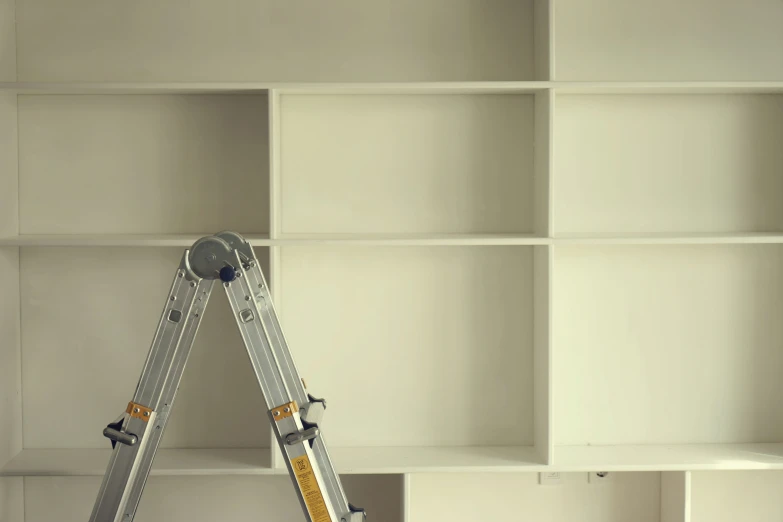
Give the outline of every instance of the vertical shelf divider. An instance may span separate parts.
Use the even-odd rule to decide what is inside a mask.
[[[402,506],[402,522],[412,522],[411,513],[411,497],[410,499],[411,491],[411,473],[404,473],[402,477],[403,483]]]
[[[0,468],[23,449],[22,413],[20,289],[19,281],[20,271],[20,248],[0,248],[0,340],[0,423]],[[18,152],[18,101],[16,93],[0,93],[0,237],[12,237],[19,235],[19,175]],[[15,17],[15,3],[11,0],[0,0],[0,46],[5,52],[0,55],[0,81],[16,82],[17,77]],[[6,490],[17,492],[23,488],[15,481],[4,481],[0,486],[0,518],[5,515],[1,507]],[[13,504],[13,500],[9,499],[9,504]]]
[[[552,465],[554,461],[554,445],[552,425],[553,419],[552,375],[551,330],[551,275],[553,259],[551,246],[534,246],[533,291],[533,308],[534,312],[533,329],[533,352],[534,377],[533,381],[534,413],[534,444],[537,454],[544,464]]]
[[[553,79],[554,72],[553,61],[554,48],[553,44],[554,40],[554,4],[555,0],[534,0],[533,10],[534,28],[534,51],[535,79],[541,81],[548,81]]]
[[[679,471],[675,472],[661,472],[661,522],[691,522],[691,473],[687,471]]]
[[[280,235],[281,203],[280,188],[280,92],[271,88],[268,92],[269,142],[269,163],[270,203],[269,207],[270,215],[270,239],[277,239]],[[268,277],[268,283],[271,287],[271,292],[277,313],[281,314],[281,251],[279,246],[269,246],[269,259],[270,273]],[[282,460],[282,455],[276,444],[276,438],[270,425],[270,462],[272,468],[282,468],[286,465]]]

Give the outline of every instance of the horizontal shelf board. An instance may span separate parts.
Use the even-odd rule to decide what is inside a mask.
[[[274,245],[315,245],[322,244],[329,245],[344,244],[348,245],[407,246],[459,246],[482,245],[544,245],[550,242],[548,238],[525,234],[459,234],[425,235],[412,234],[404,235],[389,235],[337,234],[321,235],[287,234],[270,242]]]
[[[96,234],[56,235],[21,235],[4,238],[0,238],[0,246],[64,246],[141,247],[188,247],[201,238],[210,234],[163,234],[159,235],[153,234]],[[254,245],[265,246],[270,243],[268,235],[249,234],[244,236]]]
[[[424,472],[530,471],[545,467],[533,447],[522,446],[510,447],[374,447],[334,448],[329,450],[333,462],[340,473],[366,474]]]
[[[406,94],[491,93],[522,93],[539,91],[550,87],[550,82],[522,81],[500,82],[390,82],[368,83],[285,83],[263,82],[214,82],[134,83],[58,83],[34,82],[0,82],[0,91],[7,91],[22,94],[211,94],[234,94],[263,92],[274,89],[289,94]]]
[[[319,245],[376,246],[514,246],[537,245],[583,245],[708,244],[783,244],[783,233],[749,233],[745,234],[713,234],[622,236],[562,236],[554,238],[523,234],[468,234],[420,235],[287,235],[272,240],[267,234],[249,234],[244,236],[255,246],[315,246]],[[60,246],[83,247],[189,247],[200,238],[210,234],[128,234],[22,235],[0,238],[0,247],[45,247]]]
[[[614,236],[605,235],[593,236],[559,236],[551,240],[554,244],[598,244],[638,245],[651,244],[750,244],[783,243],[783,233],[739,233],[737,234],[688,234],[666,235]]]
[[[783,443],[768,444],[649,445],[635,446],[555,446],[555,464],[546,466],[532,447],[385,447],[329,448],[332,460],[340,474],[394,474],[424,472],[528,472],[551,471],[569,472],[592,471],[614,471],[757,470],[783,469]],[[287,473],[284,468],[270,468],[270,449],[161,449],[157,454],[151,475],[270,475]],[[110,449],[27,449],[18,454],[0,472],[0,476],[103,476],[111,453]]]
[[[563,471],[588,471],[592,470],[615,471],[742,470],[756,470],[783,469],[783,443],[758,443],[752,444],[657,445],[599,446],[556,446],[554,468]]]
[[[677,81],[673,82],[550,82],[550,87],[554,89],[556,93],[569,94],[708,94],[757,93],[783,93],[783,82],[722,82],[688,82]]]
[[[271,90],[278,90],[285,94],[397,94],[500,93],[532,93],[548,89],[565,94],[611,94],[632,93],[645,94],[688,93],[697,94],[720,93],[783,93],[783,82],[573,82],[541,81],[486,81],[482,82],[386,82],[364,83],[296,83],[256,82],[202,82],[124,83],[102,82],[80,83],[17,82],[0,82],[0,91],[22,94],[227,94],[256,93]]]
[[[151,475],[239,475],[278,474],[279,470],[271,468],[271,452],[267,447],[258,449],[160,449],[156,455]],[[27,449],[22,451],[0,470],[0,476],[104,476],[111,453],[111,449]]]
[[[381,447],[347,448],[330,448],[330,456],[340,474],[393,474],[411,472],[510,471],[530,471],[544,468],[533,447]],[[270,449],[160,449],[156,455],[151,475],[254,475],[287,474],[286,468],[270,468]],[[25,449],[0,470],[0,476],[104,476],[111,453],[111,449]]]

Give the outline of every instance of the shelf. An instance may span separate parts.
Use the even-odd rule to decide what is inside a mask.
[[[685,4],[679,0],[661,0],[654,2],[619,0],[602,0],[599,8],[591,2],[580,0],[557,0],[553,18],[554,34],[553,53],[555,58],[554,77],[563,80],[721,80],[725,79],[778,80],[783,79],[783,62],[780,58],[783,51],[783,7],[780,2],[767,0],[747,2],[716,2],[712,0],[690,0]]]
[[[278,227],[282,235],[356,234],[422,235],[503,233],[510,234],[534,232],[535,204],[534,147],[535,101],[532,95],[387,96],[285,95],[280,98],[280,145],[279,150]]]
[[[596,236],[562,235],[549,240],[551,244],[560,245],[677,245],[744,244],[776,244],[783,243],[783,233],[739,233],[737,234],[680,234],[676,235],[658,234],[627,236],[600,235]]]
[[[490,246],[579,245],[690,245],[749,244],[783,244],[783,233],[701,234],[618,236],[561,236],[556,238],[542,237],[529,234],[472,234],[410,235],[356,234],[293,235],[272,239],[267,234],[247,234],[243,236],[255,247],[283,246]],[[197,239],[211,234],[29,234],[0,238],[0,247],[190,247]]]
[[[268,230],[268,100],[266,94],[229,97],[168,95],[112,97],[95,96],[32,96],[18,98],[19,145],[19,234],[186,234],[227,229],[263,233]]]
[[[271,451],[267,448],[259,449],[159,449],[150,475],[262,475],[277,474],[285,471],[271,468]],[[7,465],[0,470],[0,476],[104,476],[111,453],[111,449],[26,449],[13,458]]]
[[[783,443],[756,444],[710,444],[688,445],[639,445],[617,446],[556,446],[554,469],[565,471],[587,471],[600,469],[604,471],[650,471],[707,470],[760,470],[783,469]]]
[[[532,447],[372,447],[352,448],[336,447],[329,449],[330,456],[340,474],[392,474],[414,472],[443,472],[530,471],[545,468]],[[287,469],[270,467],[270,449],[161,449],[156,456],[151,474],[175,476],[190,475],[287,475]],[[0,472],[0,476],[103,476],[111,453],[111,449],[26,449],[13,458]]]
[[[330,456],[340,474],[363,474],[525,472],[556,471],[563,472],[610,471],[761,470],[783,470],[783,444],[769,444],[598,446],[556,446],[556,462],[550,466],[545,465],[532,447],[330,447]],[[157,476],[226,475],[287,475],[285,468],[270,468],[269,449],[160,449],[150,475]],[[111,449],[25,449],[0,470],[0,476],[103,476],[111,453]]]
[[[682,94],[783,93],[783,81],[706,81],[664,81],[611,82],[599,81],[492,81],[456,82],[344,82],[340,83],[304,82],[77,82],[70,83],[50,82],[0,82],[0,91],[24,95],[31,94],[69,95],[82,94],[130,95],[139,94],[244,94],[263,93],[273,89],[285,94],[451,94],[513,94],[536,93],[551,89],[558,93],[569,94]]]
[[[200,238],[211,234],[206,233],[202,234],[61,234],[25,234],[12,237],[0,238],[0,246],[33,247],[189,247]],[[249,234],[243,236],[255,246],[265,246],[271,243],[267,235]]]
[[[760,94],[783,93],[783,82],[776,81],[762,82],[726,82],[722,81],[712,82],[676,81],[665,82],[644,81],[642,82],[549,82],[548,87],[553,89],[558,94]]]
[[[286,83],[264,82],[222,82],[122,83],[101,82],[83,83],[11,82],[0,82],[0,90],[18,94],[114,94],[118,95],[139,94],[225,94],[262,93],[273,90],[294,94],[401,94],[498,93],[531,93],[550,88],[550,82],[536,81],[499,81],[497,82],[402,82],[322,83],[314,82]]]
[[[753,234],[758,231],[783,231],[783,208],[779,204],[778,194],[783,193],[783,155],[779,152],[783,135],[783,95],[756,94],[699,96],[659,94],[642,97],[630,94],[611,96],[589,94],[558,96],[555,103],[554,139],[559,156],[555,163],[553,205],[555,236],[599,236],[607,234],[622,236]]]
[[[553,340],[555,435],[555,446],[608,446],[717,443],[726,444],[783,441],[783,417],[777,401],[783,386],[776,371],[783,362],[780,339],[783,334],[779,313],[783,291],[783,248],[779,245],[675,245],[656,248],[630,246],[556,247],[553,266]]]

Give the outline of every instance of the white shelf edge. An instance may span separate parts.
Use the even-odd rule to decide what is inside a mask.
[[[382,82],[378,83],[358,82],[336,83],[303,82],[293,83],[258,82],[157,82],[141,83],[123,82],[58,83],[48,82],[0,82],[0,90],[20,94],[248,94],[277,90],[282,94],[379,94],[518,93],[531,93],[551,89],[560,94],[618,94],[627,93],[650,94],[662,94],[757,93],[783,93],[783,81],[746,82],[742,81],[696,82],[583,82],[533,81],[476,81],[472,82]]]
[[[330,448],[330,458],[340,474],[402,474],[412,472],[533,471],[546,469],[545,465],[537,461],[533,447],[520,447],[396,447]],[[288,475],[284,467],[272,467],[270,448],[255,449],[161,449],[156,456],[151,473],[152,476],[215,475]],[[103,476],[111,453],[111,449],[24,449],[0,470],[0,476]]]
[[[428,235],[410,235],[390,236],[382,235],[286,235],[272,240],[267,234],[248,234],[244,236],[255,246],[312,246],[325,245],[382,246],[477,246],[592,245],[654,245],[783,244],[783,233],[762,234],[686,235],[656,236],[578,236],[544,237],[522,234]],[[188,247],[200,238],[210,234],[96,234],[48,235],[20,235],[0,238],[0,247]]]
[[[0,246],[25,247],[36,246],[51,247],[55,246],[70,247],[189,247],[197,240],[210,234],[75,234],[47,235],[22,235],[0,238]],[[248,234],[244,236],[254,245],[264,246],[269,244],[269,235]]]
[[[658,244],[662,245],[691,244],[766,244],[783,243],[783,233],[738,233],[736,234],[695,234],[669,235],[607,236],[561,236],[552,238],[553,244],[560,245],[578,244],[593,245],[610,245],[614,244],[643,245],[647,244],[654,245]]]
[[[394,447],[329,448],[332,460],[340,474],[388,474],[472,472],[537,472],[550,471],[569,472],[602,471],[613,472],[652,471],[783,470],[783,443],[769,444],[729,444],[618,446],[555,446],[555,464],[547,465],[541,462],[533,447]],[[287,475],[286,468],[272,468],[269,448],[255,449],[163,449],[159,451],[151,475],[181,476],[194,475]],[[111,451],[107,449],[28,449],[22,451],[0,470],[0,476],[103,476]]]
[[[407,94],[488,93],[530,93],[550,88],[549,82],[529,81],[478,81],[474,82],[388,82],[370,83],[366,82],[334,83],[305,82],[293,83],[259,82],[212,82],[122,83],[108,82],[60,83],[38,82],[0,82],[0,91],[14,92],[18,94],[207,94],[229,94],[256,93],[277,90],[284,94]]]
[[[783,81],[748,82],[738,81],[697,82],[683,81],[673,82],[550,82],[550,87],[558,94],[725,94],[740,93],[744,94],[783,93]]]
[[[615,471],[708,471],[735,470],[783,470],[783,443],[748,443],[744,444],[705,444],[594,446],[555,446],[555,469],[563,471],[594,471],[598,470],[610,472]]]

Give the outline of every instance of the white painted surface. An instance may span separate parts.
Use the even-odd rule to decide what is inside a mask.
[[[534,371],[533,375],[534,387],[533,393],[534,407],[534,426],[535,432],[534,439],[537,452],[542,458],[543,462],[552,463],[553,459],[553,435],[552,422],[553,406],[552,381],[551,320],[551,274],[553,259],[553,253],[550,247],[534,247],[533,325],[534,341],[533,365]]]
[[[536,80],[549,80],[554,70],[552,47],[554,33],[552,19],[552,5],[555,0],[533,0],[534,31],[535,75]]]
[[[15,0],[0,0],[0,82],[12,82],[16,80],[16,44],[15,21]]]
[[[133,233],[213,233],[227,228],[250,234],[268,231],[267,102],[265,95],[224,96],[167,95],[162,96],[23,96],[19,98],[20,166],[20,232],[24,234]]]
[[[13,94],[0,93],[0,238],[4,236],[15,236],[18,232],[18,145],[17,122],[17,97]]]
[[[275,477],[150,477],[134,521],[141,522],[182,522],[196,520],[219,520],[229,522],[255,522],[261,519],[272,522],[291,522],[305,519],[289,478],[279,475]],[[53,520],[72,522],[88,520],[100,483],[100,477],[31,477],[26,479],[25,504],[25,522],[45,522]],[[347,494],[363,507],[373,514],[373,519],[382,522],[401,522],[399,500],[402,496],[402,481],[400,476],[369,476],[345,477],[344,483]]]
[[[19,477],[8,478],[6,477],[0,477],[0,522],[25,522],[24,513],[24,489],[23,478]]]
[[[552,236],[552,219],[551,214],[553,210],[552,202],[553,168],[553,138],[554,96],[552,92],[545,92],[535,95],[534,140],[533,144],[534,156],[534,231],[540,236]]]
[[[631,520],[638,522],[660,522],[660,475],[656,473],[623,473],[610,483],[598,485],[587,484],[587,473],[562,474],[563,483],[558,486],[539,486],[536,473],[502,473],[498,474],[415,474],[410,477],[410,522],[426,522],[444,520],[455,522],[470,522],[478,520],[532,520],[544,522],[627,522]]]
[[[780,232],[783,228],[783,208],[778,199],[783,191],[783,147],[783,97],[770,95],[716,95],[712,96],[672,95],[647,96],[563,95],[556,99],[555,141],[557,150],[556,187],[554,194],[556,234],[607,234]]]
[[[737,471],[724,473],[706,472],[696,472],[692,474],[692,522],[734,522],[740,520],[744,522],[769,522],[783,519],[783,471],[749,472]]]
[[[21,267],[25,448],[106,448],[108,443],[102,435],[102,428],[123,412],[135,389],[157,324],[182,253],[182,249],[66,248],[23,248]],[[163,447],[269,447],[269,434],[264,402],[222,289],[216,287],[193,348],[163,441]],[[204,422],[203,411],[210,411],[210,422]],[[81,410],[78,418],[72,414],[73,407]],[[266,254],[259,249],[258,255],[263,260]]]
[[[162,448],[156,454],[150,475],[178,476],[183,475],[263,475],[280,474],[281,472],[270,467],[270,448],[250,449],[174,449]],[[101,449],[24,449],[5,466],[0,471],[0,476],[104,476],[112,451],[110,444]]]
[[[69,247],[180,247],[184,252],[184,248],[192,246],[198,239],[212,234],[216,231],[197,234],[23,234],[0,239],[0,246],[41,247],[62,246]],[[243,236],[255,247],[271,244],[268,234],[248,234]]]
[[[733,234],[681,234],[673,235],[661,234],[639,235],[567,235],[556,238],[538,236],[530,234],[356,234],[288,234],[283,238],[270,239],[270,234],[247,234],[243,236],[255,247],[278,246],[524,246],[613,245],[700,245],[783,244],[783,233],[737,233]],[[0,247],[42,247],[61,246],[84,247],[190,247],[198,239],[211,233],[206,232],[198,234],[24,234],[0,238]]]
[[[281,102],[281,233],[387,233],[518,233],[533,231],[533,163],[534,101],[531,95],[365,96],[331,96],[283,95]]]
[[[323,4],[236,0],[226,5],[209,0],[179,1],[163,4],[146,0],[129,4],[97,6],[89,0],[71,1],[66,5],[54,0],[24,0],[18,9],[19,78],[24,81],[285,81],[513,80],[530,79],[533,74],[533,9],[531,0],[436,0],[423,4],[417,0],[380,1],[338,0]]]
[[[401,81],[379,82],[157,82],[0,82],[0,91],[22,94],[208,94],[261,94],[273,90],[288,94],[332,95],[381,94],[395,95],[402,94],[532,94],[556,87],[571,89],[607,89],[616,87],[634,90],[641,87],[633,82],[569,82],[523,81],[463,81],[411,82]],[[729,89],[742,92],[783,92],[783,82],[701,82],[695,83],[669,82],[666,86],[671,89],[704,89],[706,93],[716,89]],[[642,85],[654,90],[661,85],[648,83]]]
[[[343,447],[332,445],[330,436],[329,452],[336,469],[343,474],[397,474],[415,472],[481,472],[546,470],[544,460],[532,446],[447,446]],[[232,449],[228,448],[196,449],[164,449],[157,454],[152,471],[152,475],[253,475],[288,474],[281,461],[277,467],[270,467],[269,449]],[[0,470],[0,476],[103,476],[112,450],[105,447],[101,449],[25,449]]]
[[[631,445],[627,444],[612,446],[555,446],[555,469],[570,471],[582,470],[631,471],[674,471],[697,470],[750,470],[783,469],[783,443],[749,443],[747,444],[723,444]]]
[[[684,471],[682,472],[665,472],[661,473],[661,522],[691,522],[691,479],[690,472]]]
[[[783,4],[778,0],[752,0],[740,2],[705,0],[661,0],[654,2],[639,0],[601,0],[586,2],[582,0],[555,0],[555,36],[556,77],[560,80],[783,80]]]
[[[282,324],[302,374],[312,394],[329,398],[329,407],[325,422],[330,444],[337,446],[449,446],[526,445],[533,444],[532,252],[529,247],[454,248],[333,248],[283,247],[280,267],[284,297],[281,309]]]
[[[0,248],[0,321],[0,468],[22,449],[22,394],[20,340],[19,291],[19,256],[17,248]]]
[[[779,442],[783,437],[783,414],[778,403],[783,387],[777,371],[783,364],[783,324],[779,319],[783,298],[783,249],[776,245],[730,246],[676,246],[655,248],[646,246],[560,247],[556,249],[554,272],[555,439],[558,444],[577,445],[722,443],[745,442]]]

